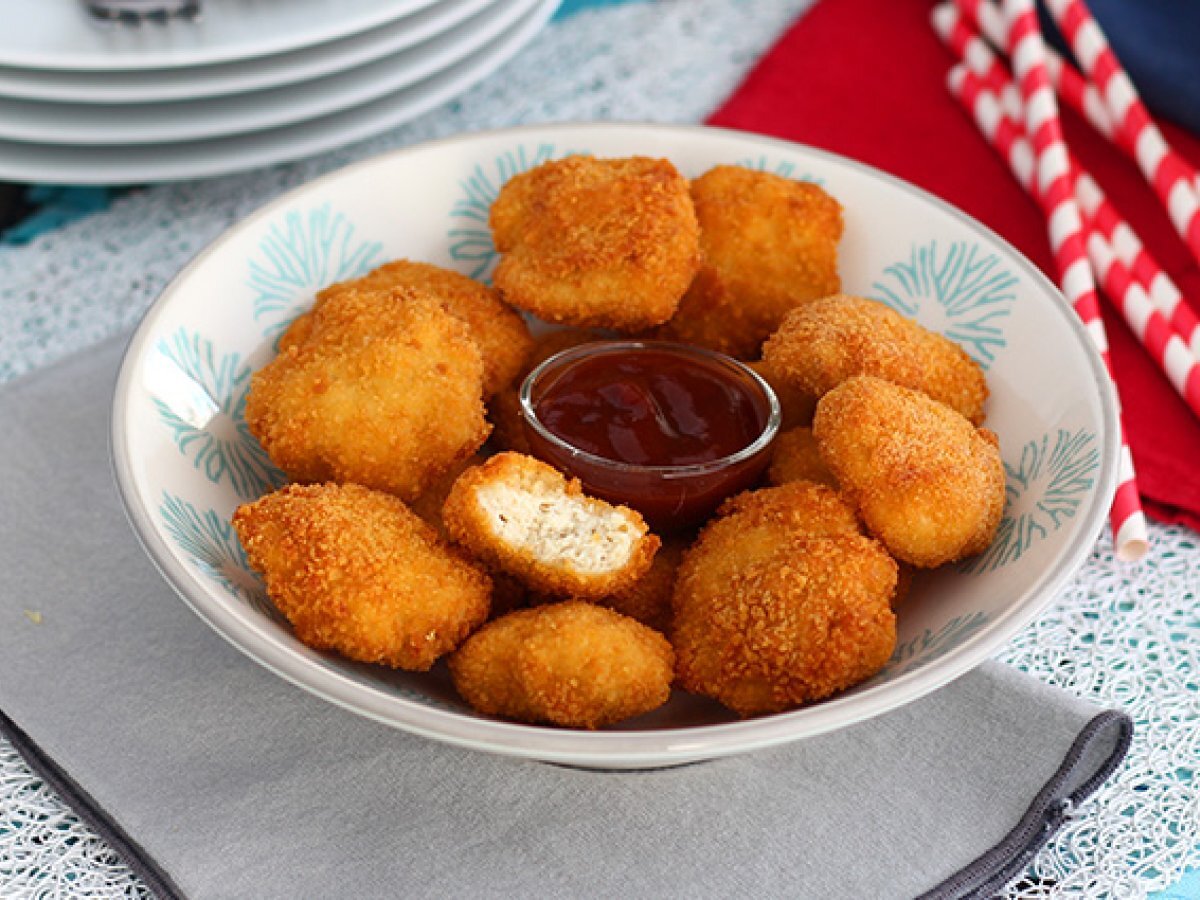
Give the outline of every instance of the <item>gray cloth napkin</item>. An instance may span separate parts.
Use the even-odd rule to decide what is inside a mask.
[[[0,668],[0,724],[32,763],[114,842],[159,893],[199,898],[390,897],[707,897],[878,898],[987,896],[1020,868],[1069,811],[1113,770],[1129,744],[1130,720],[1095,707],[992,662],[927,698],[858,726],[777,749],[667,770],[636,773],[592,772],[478,754],[399,732],[343,711],[284,682],[225,644],[179,601],[143,555],[124,518],[109,472],[107,422],[120,345],[111,343],[0,392]]]

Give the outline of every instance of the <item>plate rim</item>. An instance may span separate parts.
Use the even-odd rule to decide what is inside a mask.
[[[337,40],[377,28],[389,22],[420,11],[443,0],[390,0],[377,3],[373,9],[361,11],[359,15],[344,22],[330,16],[336,27],[318,32],[312,29],[290,39],[267,39],[251,48],[211,48],[167,49],[142,52],[136,60],[97,52],[48,57],[33,51],[5,51],[0,47],[0,66],[59,72],[75,71],[106,72],[113,71],[134,72],[215,65],[240,60],[268,57]]]
[[[464,133],[389,151],[333,171],[289,190],[223,232],[183,267],[145,311],[124,350],[114,389],[110,423],[110,459],[125,515],[151,561],[178,595],[205,623],[241,652],[289,682],[343,708],[386,725],[451,744],[501,755],[592,767],[631,768],[666,765],[732,755],[812,737],[849,726],[911,703],[974,669],[1038,615],[1085,560],[1103,528],[1116,487],[1119,462],[1118,418],[1115,390],[1082,322],[1053,282],[1007,240],[965,212],[920,187],[870,165],[833,152],[779,138],[711,126],[629,122],[586,122],[529,125]],[[1095,491],[1057,568],[1043,572],[1017,607],[1006,609],[952,652],[922,667],[855,695],[849,715],[825,702],[788,712],[730,723],[642,731],[614,730],[582,732],[472,717],[420,704],[312,664],[292,649],[258,641],[259,634],[233,610],[220,602],[203,609],[209,594],[173,556],[138,497],[126,442],[126,401],[137,364],[158,319],[174,291],[229,241],[309,191],[319,191],[335,181],[435,147],[508,137],[519,140],[569,130],[600,131],[645,131],[690,135],[722,135],[765,146],[810,153],[870,175],[924,200],[1007,250],[1021,270],[1054,299],[1054,308],[1082,346],[1092,380],[1099,394],[1101,414],[1101,458]],[[189,596],[183,585],[190,585],[204,600]],[[304,679],[314,673],[322,685]]]
[[[321,44],[324,56],[314,65],[310,48],[208,66],[184,66],[165,71],[177,76],[192,72],[199,80],[164,88],[160,81],[149,81],[138,71],[49,70],[0,65],[0,93],[6,98],[41,102],[102,105],[123,104],[131,106],[222,97],[296,84],[365,65],[433,39],[496,4],[501,0],[444,0],[375,28]],[[125,77],[138,76],[139,84],[116,87],[95,83],[112,75]],[[230,65],[254,66],[260,71],[232,74],[221,70]],[[414,31],[406,20],[428,14],[432,19]],[[38,84],[38,78],[76,78],[76,83]],[[294,56],[290,66],[279,67],[280,56]],[[83,96],[70,93],[81,88],[86,92]],[[25,87],[31,78],[35,88]],[[453,1],[461,6],[446,6]]]
[[[269,166],[300,161],[366,140],[421,116],[457,98],[505,65],[534,40],[557,10],[563,0],[542,0],[542,4],[532,9],[489,44],[443,70],[412,85],[365,103],[319,117],[266,130],[195,142],[94,147],[10,141],[0,141],[0,179],[16,182],[85,185],[123,185],[191,181],[250,172]],[[45,162],[45,155],[16,161],[4,155],[9,151],[30,155],[43,151],[67,152],[77,157],[75,162]],[[361,116],[366,108],[382,105],[346,129],[330,122],[341,117]],[[265,138],[266,144],[249,148],[211,147],[215,143],[256,141]],[[109,151],[122,157],[120,163],[96,162],[96,150]],[[171,151],[187,152],[204,149],[183,163],[170,160]],[[143,158],[130,165],[127,150],[146,156],[157,150],[154,161]],[[295,131],[308,128],[315,132],[297,143]],[[419,94],[440,78],[445,80],[425,96]]]
[[[283,128],[364,106],[420,84],[500,42],[505,34],[533,14],[542,0],[505,0],[500,11],[486,6],[453,28],[369,62],[315,78],[256,91],[247,91],[233,95],[137,104],[124,111],[121,104],[53,103],[0,96],[0,142],[96,148],[168,147],[172,145],[229,138]],[[14,111],[10,116],[2,113],[4,103],[65,109],[82,107],[109,113],[94,130],[58,131],[53,123],[28,124],[28,118]],[[232,128],[217,113],[223,104],[244,102],[246,97],[253,110],[240,113]],[[345,82],[328,97],[320,86],[338,78]],[[210,107],[200,126],[191,117],[201,103]],[[124,113],[151,119],[132,130]],[[385,70],[381,77],[364,78],[361,70],[376,67]],[[147,110],[151,107],[162,110],[161,116]],[[307,93],[317,85],[317,97]],[[169,130],[158,123],[170,121]]]

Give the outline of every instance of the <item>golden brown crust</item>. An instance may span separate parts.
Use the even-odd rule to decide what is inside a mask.
[[[801,426],[780,433],[774,443],[771,462],[767,476],[769,482],[774,485],[781,485],[795,481],[807,481],[825,485],[836,490],[838,486],[836,479],[822,460],[811,428]]]
[[[718,509],[718,518],[709,524],[708,528],[743,529],[748,532],[762,525],[777,531],[814,536],[845,534],[861,534],[862,530],[852,506],[833,488],[810,481],[795,481],[783,485],[744,492],[725,501]]]
[[[264,574],[270,598],[293,626],[298,639],[315,648],[334,650],[351,659],[417,671],[428,670],[436,659],[452,650],[487,617],[492,586],[489,577],[458,549],[446,544],[396,497],[356,485],[290,485],[237,509],[232,521],[252,566]]]
[[[896,586],[896,564],[877,542],[857,534],[814,536],[779,530],[773,543],[747,549],[738,538],[737,529],[714,529],[710,525],[683,558],[674,594],[675,614],[672,640],[677,656],[677,677],[682,688],[715,698],[743,716],[782,711],[844,690],[875,674],[891,656],[896,640],[895,619],[889,605]]]
[[[988,391],[983,371],[956,343],[928,330],[877,301],[842,294],[817,300],[789,314],[763,348],[763,359],[775,379],[781,384],[815,401],[845,380],[856,375],[872,375],[920,391],[956,409],[975,424],[982,423]]]
[[[275,463],[296,482],[342,481],[359,483],[413,499],[453,463],[470,455],[485,441],[489,430],[482,403],[482,364],[478,349],[462,322],[445,311],[439,301],[408,288],[389,291],[339,291],[294,323],[284,337],[280,354],[254,375],[246,406],[246,423]]]
[[[704,267],[672,320],[661,331],[662,336],[707,346],[742,359],[754,359],[763,341],[777,328],[785,315],[800,304],[838,291],[837,248],[843,229],[841,205],[819,186],[737,166],[718,166],[694,181],[691,189],[700,228],[700,243]]]
[[[483,394],[485,398],[512,384],[524,366],[534,342],[523,318],[501,300],[497,291],[460,273],[430,264],[405,260],[398,260],[380,266],[363,277],[329,286],[317,295],[317,306],[329,296],[344,290],[390,290],[394,288],[411,288],[434,297],[453,315],[464,323],[479,348],[484,367]]]
[[[495,245],[503,256],[492,278],[507,302],[552,323],[603,327],[634,332],[669,320],[696,272],[699,260],[698,228],[686,181],[668,160],[647,158],[607,159],[571,157],[543,164],[506,182],[492,208],[490,219]]]
[[[450,536],[491,567],[516,577],[533,592],[557,597],[598,598],[627,589],[647,572],[659,547],[660,538],[649,533],[641,514],[624,506],[615,506],[585,495],[578,479],[568,480],[552,466],[522,454],[507,452],[495,455],[479,466],[468,470],[454,483],[443,509],[443,521]],[[627,558],[614,551],[609,562],[585,567],[579,557],[599,558],[615,545],[606,535],[617,530],[632,543]],[[527,528],[502,534],[522,509],[537,508]],[[564,515],[563,510],[580,510],[580,516]],[[619,521],[618,529],[601,523]],[[500,498],[500,502],[484,499],[489,495]]]
[[[448,661],[455,686],[467,702],[479,712],[530,722],[593,729],[645,713],[662,705],[669,697],[675,657],[669,644],[660,634],[628,617],[590,603],[569,601],[515,612],[491,622],[470,638]]]
[[[813,426],[821,455],[836,477],[845,496],[856,505],[869,531],[881,540],[897,558],[925,569],[983,551],[993,538],[1005,505],[1005,475],[995,435],[985,428],[976,428],[955,410],[920,393],[877,378],[862,376],[848,379],[821,399]]]

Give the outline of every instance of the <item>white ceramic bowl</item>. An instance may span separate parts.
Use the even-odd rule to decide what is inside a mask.
[[[334,703],[398,728],[476,749],[584,766],[627,768],[660,766],[748,751],[838,729],[913,701],[979,664],[1036,615],[1085,557],[1104,522],[1116,478],[1118,446],[1114,394],[1081,325],[1055,287],[1007,243],[968,217],[922,191],[858,163],[797,145],[740,133],[700,128],[606,124],[533,127],[464,136],[391,153],[338,171],[288,194],[229,230],[185,269],[149,310],[128,347],[113,402],[112,443],[117,480],[132,523],[152,559],[179,594],[211,627],[263,666]],[[819,182],[844,205],[846,226],[840,258],[845,291],[875,297],[960,342],[986,369],[991,390],[987,423],[999,434],[1008,476],[1008,508],[993,548],[974,560],[921,578],[900,610],[897,653],[880,674],[846,694],[793,712],[740,721],[715,704],[679,693],[657,712],[608,730],[586,732],[513,724],[476,715],[457,698],[441,665],[429,674],[403,673],[349,662],[302,646],[266,599],[228,521],[235,507],[279,483],[280,476],[248,433],[242,415],[251,372],[270,358],[274,339],[320,288],[400,256],[429,261],[486,279],[495,260],[487,226],[488,207],[505,179],[544,160],[574,152],[604,156],[661,155],[692,177],[719,163],[735,163]]]

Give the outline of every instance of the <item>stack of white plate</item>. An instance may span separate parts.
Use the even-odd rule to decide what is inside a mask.
[[[205,0],[202,20],[137,25],[97,25],[78,0],[0,0],[6,19],[0,31],[0,180],[81,184],[124,184],[212,176],[302,157],[370,136],[440,105],[490,74],[523,47],[551,17],[561,0]]]

